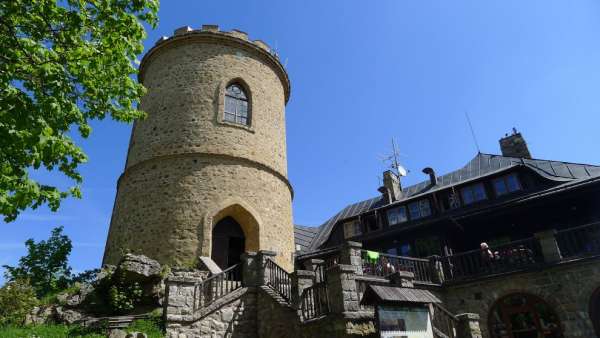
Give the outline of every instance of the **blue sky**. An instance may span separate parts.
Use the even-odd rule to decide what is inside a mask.
[[[477,153],[465,117],[468,111],[482,152],[499,153],[498,139],[514,127],[523,132],[534,157],[596,164],[600,163],[598,132],[600,111],[600,2],[593,0],[565,1],[477,0],[429,1],[354,1],[164,1],[161,6],[159,27],[150,32],[145,45],[148,49],[161,35],[171,35],[174,29],[186,25],[198,28],[203,24],[219,24],[224,31],[236,28],[248,32],[251,38],[264,40],[277,50],[291,78],[292,91],[287,110],[287,123],[289,176],[295,190],[294,219],[297,224],[318,225],[349,203],[376,196],[379,177],[384,168],[379,156],[391,152],[390,139],[395,138],[403,155],[400,161],[412,172],[402,182],[407,185],[426,179],[421,169],[430,165],[440,174],[458,168]],[[0,242],[0,264],[14,264],[25,251],[23,243],[27,238],[45,239],[54,226],[62,225],[75,244],[70,262],[77,271],[100,266],[115,193],[116,182],[123,169],[131,126],[107,120],[94,123],[91,138],[82,142],[90,160],[81,170],[85,178],[82,200],[66,200],[58,212],[53,213],[44,208],[26,211],[17,221],[4,225]],[[60,177],[44,174],[43,180],[61,185],[67,183]]]

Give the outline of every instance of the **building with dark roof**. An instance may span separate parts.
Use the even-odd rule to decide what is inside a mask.
[[[372,290],[374,285],[388,285],[398,272],[414,274],[415,287],[433,291],[451,313],[474,313],[480,317],[481,337],[504,338],[531,337],[592,337],[600,334],[600,202],[600,166],[533,158],[521,133],[514,131],[500,139],[501,154],[478,153],[460,169],[438,176],[432,168],[423,169],[428,178],[412,186],[402,187],[400,174],[389,171],[385,172],[380,195],[348,205],[319,226],[309,244],[306,233],[297,234],[302,245],[298,247],[296,267],[312,270],[316,263],[321,274],[337,264],[348,264],[358,267],[356,279],[360,300],[364,291]],[[392,288],[396,295],[407,291]],[[453,336],[447,332],[436,337]]]

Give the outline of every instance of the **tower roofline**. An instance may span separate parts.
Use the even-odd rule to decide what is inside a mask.
[[[143,57],[139,66],[138,81],[143,83],[146,66],[152,61],[154,55],[166,47],[178,44],[182,42],[196,41],[213,42],[217,42],[220,44],[228,44],[242,47],[248,50],[253,51],[265,58],[274,68],[283,85],[284,90],[285,102],[287,105],[291,90],[291,84],[287,72],[277,56],[269,46],[261,40],[249,40],[247,33],[239,30],[233,30],[229,32],[220,31],[218,25],[203,25],[201,29],[196,29],[186,26],[176,29],[173,36],[169,37],[164,36],[159,39],[155,44]]]

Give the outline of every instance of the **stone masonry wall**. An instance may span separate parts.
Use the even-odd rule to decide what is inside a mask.
[[[581,263],[564,264],[540,271],[514,274],[496,278],[476,281],[448,287],[445,291],[445,304],[452,313],[472,312],[480,315],[480,324],[484,338],[489,338],[488,323],[489,311],[498,299],[510,294],[519,292],[532,294],[539,297],[548,303],[556,312],[564,329],[565,338],[585,337],[586,338],[595,337],[588,311],[593,292],[600,287],[600,266],[598,259]]]
[[[142,253],[163,263],[174,265],[189,264],[200,255],[211,256],[210,238],[213,225],[226,216],[234,216],[245,232],[248,251],[272,250],[278,253],[277,262],[290,271],[292,267],[291,257],[294,250],[291,202],[292,192],[287,176],[285,108],[289,93],[289,82],[281,64],[266,50],[263,43],[248,41],[246,35],[240,32],[227,33],[210,30],[189,32],[185,29],[153,48],[144,58],[140,67],[140,79],[148,90],[140,106],[149,116],[134,125],[125,170],[119,181],[104,260],[104,264],[113,264],[126,252]],[[249,97],[251,121],[250,126],[241,126],[222,121],[225,87],[232,82],[241,83]],[[241,217],[220,212],[233,206],[244,211]]]

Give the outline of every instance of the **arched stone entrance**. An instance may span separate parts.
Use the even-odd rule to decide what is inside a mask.
[[[211,256],[216,263],[223,269],[233,265],[239,262],[239,256],[244,252],[260,250],[259,238],[259,220],[252,208],[243,202],[229,200],[219,204],[217,208],[207,213],[204,220],[203,239],[200,251],[204,256]]]
[[[245,238],[244,233],[239,223],[232,216],[227,216],[219,221],[213,228],[212,235],[212,250],[211,257],[223,270],[240,262],[240,257],[245,249]]]
[[[597,337],[600,337],[600,286],[592,295],[590,302],[590,310],[589,312],[590,318],[594,326],[595,333]]]
[[[492,338],[562,338],[563,336],[560,322],[553,308],[543,300],[536,296],[524,293],[514,293],[499,299],[491,308],[488,320],[489,331]]]

